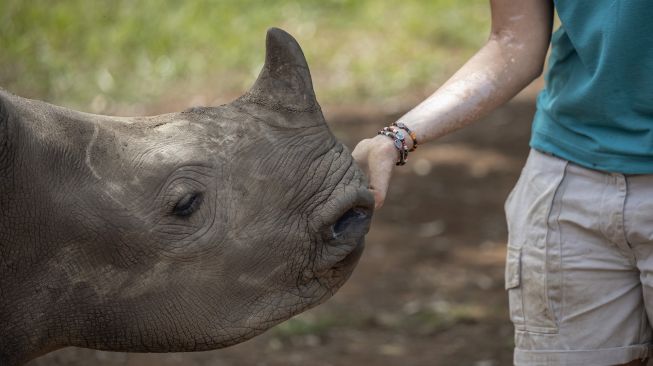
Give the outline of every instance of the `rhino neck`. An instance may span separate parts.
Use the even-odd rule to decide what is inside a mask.
[[[29,199],[2,209],[0,221],[15,230],[7,233],[0,224],[0,365],[19,365],[43,354],[61,347],[66,344],[69,337],[73,336],[82,324],[76,324],[72,304],[72,294],[66,287],[63,272],[64,263],[61,256],[56,256],[64,241],[48,241],[47,238],[56,236],[56,229],[45,215],[34,215],[34,207],[29,206]],[[24,219],[15,221],[11,218],[29,218],[34,222],[26,223]],[[51,207],[46,207],[44,212],[54,212]],[[18,191],[9,193],[17,196],[22,192]]]
[[[35,343],[28,337],[24,335],[16,337],[13,335],[17,332],[11,332],[11,328],[7,334],[4,325],[0,330],[4,333],[0,339],[0,364],[4,366],[17,366],[25,364],[29,361],[54,350],[61,347],[48,347],[44,345],[40,345]]]
[[[57,333],[65,328],[53,325],[57,317],[52,312],[55,307],[48,303],[42,293],[46,290],[32,281],[20,284],[20,288],[10,288],[4,284],[0,292],[4,300],[0,304],[0,365],[20,365],[30,360],[58,348],[55,341],[60,341],[62,337]],[[50,340],[50,334],[58,334]],[[15,284],[20,283],[16,280]]]
[[[56,344],[62,344],[66,327],[56,325],[66,307],[63,303],[52,302],[52,288],[61,287],[55,285],[58,277],[58,273],[48,273],[48,262],[58,247],[58,243],[48,241],[50,237],[55,237],[56,229],[51,221],[58,213],[48,202],[48,193],[44,188],[52,182],[42,176],[48,163],[26,158],[34,152],[39,143],[30,133],[29,127],[20,122],[10,135],[17,149],[11,162],[10,173],[1,175],[12,179],[0,179],[0,365],[19,365],[46,352],[58,348]],[[46,150],[42,150],[41,156],[47,157]],[[30,177],[42,177],[39,182]]]
[[[71,303],[72,297],[67,293],[62,268],[66,264],[56,254],[61,242],[41,242],[55,235],[55,231],[47,226],[47,218],[28,216],[33,210],[33,206],[17,205],[10,212],[11,217],[30,217],[34,222],[30,224],[20,221],[7,221],[6,217],[0,220],[16,229],[10,236],[10,240],[0,240],[0,365],[11,365],[23,363],[66,344],[66,340],[82,325],[75,323]],[[0,225],[0,237],[6,234]]]
[[[26,185],[22,184],[18,176],[12,174],[13,180],[0,180],[0,260],[0,365],[19,365],[40,354],[39,350],[44,348],[44,340],[48,330],[43,326],[41,318],[48,310],[48,305],[43,296],[44,288],[47,283],[39,257],[39,252],[46,253],[32,237],[44,234],[41,229],[26,222],[25,217],[33,218],[33,209],[21,195],[30,196]]]

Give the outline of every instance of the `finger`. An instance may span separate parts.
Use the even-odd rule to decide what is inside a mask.
[[[370,150],[371,145],[369,143],[369,139],[365,139],[360,142],[354,149],[352,156],[357,166],[362,170],[365,175],[367,180],[369,181],[369,161],[368,161]]]
[[[375,206],[378,208],[382,206],[385,200],[392,172],[396,159],[394,155],[398,152],[391,146],[393,150],[383,150],[370,154],[369,159],[369,171],[370,185],[375,197]]]
[[[378,191],[374,189],[371,189],[375,202],[375,209],[378,209],[382,207],[384,203],[385,199],[385,196]]]

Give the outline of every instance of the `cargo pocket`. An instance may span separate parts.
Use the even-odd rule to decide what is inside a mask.
[[[506,203],[506,216],[509,229],[505,278],[505,287],[508,293],[510,308],[510,317],[517,330],[538,333],[557,333],[561,295],[560,246],[555,234],[557,221],[557,208],[560,204],[559,188],[565,175],[566,161],[546,156],[536,152],[532,152],[527,163],[527,168]]]
[[[517,328],[523,327],[524,321],[521,290],[520,286],[521,282],[521,248],[508,246],[507,251],[505,274],[505,288],[508,292],[510,314],[510,318]]]
[[[508,246],[505,271],[505,288],[508,293],[510,318],[517,330],[538,333],[558,333],[557,319],[554,313],[554,305],[557,301],[552,295],[559,292],[555,273],[545,274],[541,271],[546,271],[546,264],[533,263],[532,253],[525,247],[520,247]],[[532,257],[527,259],[524,257]]]

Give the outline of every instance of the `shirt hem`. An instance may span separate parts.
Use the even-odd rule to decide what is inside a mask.
[[[549,153],[589,169],[598,170],[607,172],[627,174],[653,174],[653,157],[647,158],[634,156],[624,157],[587,151],[575,145],[573,146],[540,131],[533,131],[530,143],[530,147],[543,152]]]

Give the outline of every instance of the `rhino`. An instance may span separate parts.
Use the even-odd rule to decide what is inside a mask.
[[[297,41],[285,31],[274,28],[267,31],[265,64],[251,89],[233,102],[215,107],[196,107],[181,112],[145,117],[117,117],[84,113],[17,96],[0,89],[0,365],[19,365],[55,349],[71,346],[123,352],[178,352],[212,350],[242,342],[330,298],[351,274],[363,250],[374,206],[364,173],[354,164],[350,152],[331,134],[316,99],[307,62]]]

